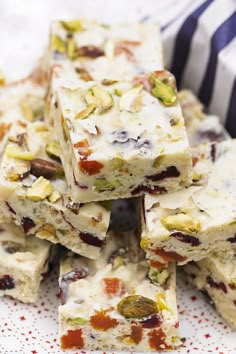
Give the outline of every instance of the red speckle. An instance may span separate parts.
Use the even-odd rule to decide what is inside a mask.
[[[21,316],[20,319],[22,321],[26,320],[27,319],[23,316]]]
[[[207,338],[210,338],[211,337],[209,333],[208,333],[204,335],[206,339]]]
[[[31,351],[32,354],[37,354],[39,353],[35,350]]]
[[[174,326],[176,328],[180,327],[179,326],[179,322],[176,322]]]
[[[196,296],[192,296],[191,299],[191,301],[196,301],[197,299],[197,297]]]

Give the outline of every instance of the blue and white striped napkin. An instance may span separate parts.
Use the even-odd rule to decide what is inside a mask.
[[[164,47],[166,67],[175,74],[179,88],[190,87],[211,112],[220,116],[226,127],[233,137],[236,137],[236,0],[208,0],[204,1],[196,0],[193,1],[189,0],[174,18],[162,26],[162,36],[164,43]]]

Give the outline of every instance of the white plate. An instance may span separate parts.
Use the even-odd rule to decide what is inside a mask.
[[[0,299],[0,353],[3,354],[65,354],[90,354],[90,351],[73,350],[61,351],[59,345],[58,332],[57,308],[59,303],[58,296],[58,292],[57,275],[55,271],[48,277],[44,280],[42,285],[39,299],[37,303],[32,305],[26,305],[8,298]],[[211,353],[216,354],[236,354],[236,332],[229,328],[204,299],[178,276],[178,289],[180,332],[181,337],[186,337],[185,345],[179,350],[170,352],[170,354],[175,354],[179,353],[184,354],[190,353],[203,354]],[[105,352],[95,352],[101,354]]]
[[[49,25],[52,19],[67,19],[73,17],[89,17],[98,19],[105,22],[136,21],[149,16],[163,24],[167,22],[193,0],[184,0],[180,1],[172,0],[159,1],[153,0],[119,0],[115,1],[97,0],[49,0],[45,1],[15,0],[0,0],[0,41],[1,45],[0,68],[5,70],[8,77],[15,80],[26,75],[42,53],[48,38]],[[39,301],[33,305],[25,305],[7,298],[0,299],[0,354],[57,354],[66,352],[60,350],[58,339],[58,324],[57,320],[58,294],[57,276],[55,272],[43,281]],[[185,344],[180,350],[170,353],[223,354],[236,354],[236,332],[230,329],[208,304],[204,301],[200,295],[193,290],[179,278],[178,283],[178,292],[180,320],[180,335],[187,338]],[[68,351],[65,353],[85,353],[85,351]]]

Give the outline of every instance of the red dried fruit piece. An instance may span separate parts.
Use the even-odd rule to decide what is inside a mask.
[[[83,159],[85,160],[80,160],[79,165],[80,169],[83,173],[88,175],[91,176],[100,173],[101,169],[105,166],[97,161],[93,160],[88,160],[90,161]]]
[[[186,260],[187,258],[183,256],[182,256],[177,253],[173,251],[165,251],[164,249],[158,248],[154,250],[154,253],[164,259],[165,261],[170,262],[182,262]]]
[[[150,180],[154,182],[162,180],[166,178],[174,177],[178,177],[180,176],[180,172],[178,170],[175,166],[170,166],[164,171],[160,172],[160,173],[149,176],[146,176],[146,179]]]
[[[225,284],[222,282],[218,282],[214,281],[212,277],[211,276],[207,276],[207,280],[206,278],[208,285],[209,283],[209,286],[213,288],[222,290],[225,293],[227,293],[227,289]]]
[[[63,335],[61,339],[61,345],[62,349],[79,348],[83,348],[84,346],[84,341],[82,335],[82,329],[77,329],[75,330],[69,330],[66,335]]]
[[[160,262],[156,260],[150,260],[150,267],[155,268],[164,268],[166,265],[165,264]]]
[[[138,324],[132,324],[131,327],[131,333],[130,337],[134,342],[136,344],[140,343],[141,339],[142,341],[143,330],[142,326],[141,326]]]
[[[80,231],[79,236],[83,242],[88,243],[86,244],[92,245],[96,247],[102,247],[105,243],[105,241],[100,239],[97,237],[89,233],[85,232],[81,232]]]
[[[148,333],[149,339],[149,344],[151,349],[154,349],[158,351],[170,350],[174,348],[173,347],[165,343],[166,336],[162,329],[160,327],[159,329],[155,329],[151,331]]]
[[[90,323],[93,328],[97,330],[106,331],[111,328],[115,328],[118,324],[118,322],[117,320],[110,317],[111,316],[106,315],[105,311],[97,311],[96,314],[90,317]]]
[[[14,280],[11,276],[7,275],[4,275],[4,276],[0,278],[0,290],[7,290],[15,288],[15,285]]]
[[[121,279],[117,278],[104,278],[103,281],[106,293],[107,293],[108,297],[112,298],[112,297],[116,296],[120,296],[124,294],[125,292],[125,285],[123,281]]]
[[[35,223],[34,222],[31,218],[27,217],[22,217],[21,221],[21,225],[23,229],[26,234],[29,233],[30,230],[35,227]]]
[[[89,144],[87,139],[84,139],[78,142],[73,145],[77,150],[80,155],[83,156],[87,157],[88,156],[93,152],[91,151],[93,150],[89,149]]]
[[[190,235],[184,234],[181,232],[175,232],[169,235],[171,236],[169,237],[173,237],[182,242],[190,244],[195,247],[195,246],[199,246],[201,243],[198,238],[194,237]]]
[[[147,328],[152,329],[150,328],[160,327],[160,326],[162,322],[162,320],[160,316],[156,315],[155,315],[145,320],[140,322],[140,324],[141,324],[143,328]]]
[[[143,184],[139,185],[131,191],[131,194],[134,195],[147,193],[152,194],[159,194],[167,192],[165,187],[155,186],[141,185]]]

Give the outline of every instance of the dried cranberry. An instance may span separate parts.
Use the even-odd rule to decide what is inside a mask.
[[[148,176],[146,176],[147,179],[152,181],[154,182],[162,180],[166,178],[174,177],[178,177],[180,176],[180,172],[178,170],[175,166],[171,166],[166,169],[166,170],[154,175]]]
[[[140,322],[140,324],[141,324],[143,328],[151,328],[160,327],[160,326],[162,322],[162,321],[161,317],[157,315],[154,315],[149,318]]]
[[[34,227],[35,227],[35,223],[34,222],[31,218],[27,217],[22,217],[21,222],[21,226],[22,224],[23,229],[26,234],[29,233],[30,230]]]
[[[134,188],[131,192],[132,195],[143,194],[142,192],[152,194],[160,194],[166,192],[166,191],[165,187],[156,186],[152,186],[144,185],[140,184],[142,185],[138,185],[135,189]]]
[[[236,243],[236,233],[234,236],[227,239],[227,241],[231,242],[232,243]]]
[[[208,285],[209,283],[209,286],[213,288],[222,290],[225,293],[227,293],[227,289],[224,283],[222,282],[216,283],[218,282],[214,281],[212,277],[208,276],[207,275],[207,280],[206,278]]]
[[[236,300],[233,300],[234,305],[236,306]]]
[[[105,241],[100,239],[97,237],[89,233],[85,232],[81,232],[80,231],[79,236],[81,239],[81,240],[87,244],[92,245],[96,247],[102,247],[105,243]]]
[[[7,201],[5,203],[9,211],[15,215],[16,215],[16,213]]]
[[[140,149],[140,148],[144,148],[151,149],[152,147],[152,145],[150,141],[146,139],[140,138],[139,137],[135,145],[135,148]]]
[[[170,237],[173,237],[182,242],[187,243],[192,245],[190,246],[199,246],[201,242],[200,243],[199,239],[190,235],[184,234],[181,232],[175,232],[171,234],[170,233]]]
[[[210,156],[211,154],[212,162],[215,162],[216,158],[216,144],[212,144],[211,147]]]
[[[86,278],[87,277],[89,273],[87,269],[83,268],[77,268],[63,275],[60,280],[60,297],[62,306],[64,303],[65,305],[68,288],[70,283],[74,282],[80,279]]]
[[[4,275],[1,279],[0,277],[0,290],[4,290],[11,289],[15,288],[15,284],[13,279],[12,277],[8,275]]]

